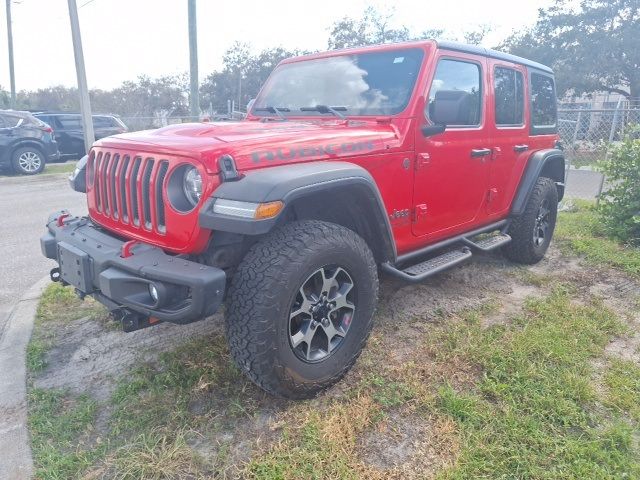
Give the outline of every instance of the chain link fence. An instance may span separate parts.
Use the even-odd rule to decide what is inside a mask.
[[[578,198],[592,200],[598,198],[606,184],[606,180],[601,173],[596,170],[598,162],[605,159],[609,146],[622,140],[624,134],[630,125],[640,124],[640,99],[622,99],[612,102],[601,102],[595,109],[591,103],[563,103],[559,105],[558,114],[558,126],[567,162],[567,182],[566,195],[570,198]]]

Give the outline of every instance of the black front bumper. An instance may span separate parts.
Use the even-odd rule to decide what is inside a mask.
[[[226,275],[223,270],[169,255],[159,248],[137,241],[123,257],[123,246],[126,242],[117,238],[103,230],[86,217],[60,217],[69,213],[61,211],[50,215],[47,225],[47,231],[41,238],[41,248],[44,255],[58,262],[61,281],[71,285],[84,294],[91,295],[113,311],[123,308],[163,321],[178,323],[188,323],[202,318],[215,312],[223,301],[226,279]],[[157,289],[159,300],[154,302],[149,291],[151,283]]]

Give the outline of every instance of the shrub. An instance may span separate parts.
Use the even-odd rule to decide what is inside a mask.
[[[609,186],[603,194],[599,209],[602,221],[609,235],[624,242],[634,245],[640,245],[640,141],[638,137],[640,133],[640,126],[635,126],[627,132],[622,142],[611,147],[609,153],[609,157],[601,165]]]

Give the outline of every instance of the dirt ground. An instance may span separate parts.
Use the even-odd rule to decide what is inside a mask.
[[[436,373],[429,371],[430,359],[416,357],[416,338],[453,314],[493,302],[498,306],[481,321],[488,326],[510,321],[521,309],[528,296],[541,296],[549,289],[552,280],[559,280],[575,287],[575,301],[584,302],[596,295],[602,298],[605,304],[639,332],[638,296],[640,285],[616,271],[587,266],[578,258],[561,253],[558,247],[552,247],[545,259],[536,266],[525,268],[511,264],[498,254],[476,255],[471,262],[416,285],[408,285],[387,276],[381,279],[381,292],[375,327],[369,344],[384,347],[386,368],[406,368],[407,362],[426,376]],[[187,326],[163,325],[128,334],[120,332],[107,320],[97,322],[80,319],[64,325],[56,325],[56,344],[46,355],[47,367],[32,379],[34,387],[67,389],[76,394],[87,393],[100,402],[108,400],[118,381],[131,368],[143,362],[153,362],[160,353],[170,350],[198,336],[223,333],[222,314]],[[373,429],[357,434],[358,452],[365,472],[384,472],[402,479],[419,470],[422,477],[428,477],[453,461],[458,447],[449,425],[441,420],[417,419],[411,415],[410,408],[400,402],[398,407]],[[215,456],[219,444],[232,445],[225,463],[244,462],[262,445],[272,441],[292,403],[270,398],[251,386],[246,393],[256,398],[257,410],[238,424],[215,432],[216,442],[194,441],[191,447],[203,456]],[[640,333],[612,341],[607,348],[609,354],[640,362]],[[365,353],[354,369],[337,385],[316,402],[342,397],[348,385],[361,377],[364,365],[380,360]],[[463,384],[478,373],[456,364],[454,381]],[[211,408],[211,399],[193,403],[192,410]]]

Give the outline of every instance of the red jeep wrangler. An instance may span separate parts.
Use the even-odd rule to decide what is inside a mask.
[[[423,41],[314,54],[285,60],[272,73],[243,122],[174,125],[153,131],[117,135],[97,141],[70,179],[73,189],[86,191],[90,217],[79,218],[60,211],[51,216],[41,242],[43,254],[59,263],[50,276],[105,304],[128,332],[160,322],[189,323],[213,314],[225,300],[226,329],[232,357],[255,383],[271,393],[291,398],[308,398],[338,381],[354,363],[369,336],[378,293],[378,269],[409,282],[418,282],[470,258],[472,254],[501,248],[508,258],[527,265],[537,262],[545,255],[555,228],[558,201],[564,194],[565,161],[558,144],[554,76],[548,67],[524,59],[478,47],[445,42]]]

